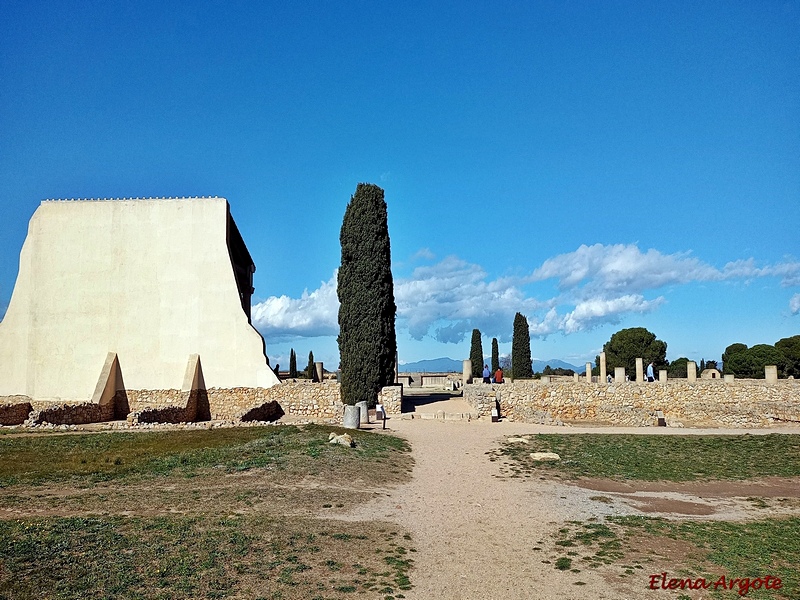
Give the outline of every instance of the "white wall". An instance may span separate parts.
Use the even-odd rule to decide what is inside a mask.
[[[42,202],[30,221],[28,234],[21,252],[19,274],[5,318],[0,325],[0,395],[24,394],[33,398],[90,399],[108,352],[117,352],[126,389],[180,389],[190,354],[199,354],[207,387],[269,386],[279,383],[266,363],[261,335],[250,325],[242,309],[226,242],[227,200],[211,199],[76,201]]]

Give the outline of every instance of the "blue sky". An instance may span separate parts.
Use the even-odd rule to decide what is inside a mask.
[[[401,361],[468,356],[471,328],[481,329],[487,353],[493,336],[508,353],[514,312],[528,316],[534,358],[561,358],[577,365],[593,359],[615,330],[644,325],[668,344],[668,358],[717,359],[729,343],[772,343],[800,330],[800,2],[382,2],[47,2],[3,0],[0,14],[0,315],[10,300],[28,220],[44,198],[225,196],[256,263],[254,321],[265,337],[272,364],[286,363],[293,347],[303,367],[309,349],[328,366],[337,364],[335,274],[340,259],[338,235],[346,205],[358,182],[374,182],[386,190],[398,312],[398,346]]]

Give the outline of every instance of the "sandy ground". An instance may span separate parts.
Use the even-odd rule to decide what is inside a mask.
[[[499,462],[491,462],[486,453],[495,449],[504,437],[546,432],[578,434],[603,432],[664,434],[745,433],[741,430],[722,430],[598,428],[561,428],[505,422],[500,423],[393,418],[386,423],[391,432],[410,440],[416,464],[411,482],[393,490],[345,517],[354,520],[376,518],[394,521],[411,531],[416,546],[413,590],[404,594],[409,600],[450,599],[627,599],[673,597],[672,591],[647,589],[649,572],[622,579],[606,570],[559,571],[542,561],[564,553],[554,545],[553,535],[565,521],[595,518],[601,521],[606,515],[643,514],[683,518],[753,518],[766,516],[743,498],[735,487],[719,493],[700,487],[681,489],[623,486],[618,489],[601,480],[587,480],[576,486],[541,479],[514,479],[502,477]],[[768,488],[797,490],[796,482],[779,480],[756,483]],[[780,431],[800,433],[800,428],[787,428]],[[800,512],[797,501],[792,512]],[[749,431],[753,433],[769,433],[773,431]]]

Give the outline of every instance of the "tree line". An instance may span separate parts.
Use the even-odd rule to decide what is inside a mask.
[[[635,378],[635,358],[642,358],[645,365],[652,362],[656,372],[660,369],[666,369],[670,378],[687,378],[687,368],[690,358],[681,357],[671,361],[666,360],[667,344],[645,328],[628,328],[615,333],[603,347],[606,357],[607,372],[613,372],[615,367],[624,367],[631,378]],[[746,344],[738,343],[729,345],[722,354],[722,372],[739,378],[760,379],[765,378],[765,366],[776,365],[779,377],[800,377],[800,335],[780,339],[775,345],[761,344],[748,348]],[[695,362],[701,372],[706,369],[720,367],[716,360],[706,360],[702,358]],[[600,355],[595,358],[594,375],[599,374]]]

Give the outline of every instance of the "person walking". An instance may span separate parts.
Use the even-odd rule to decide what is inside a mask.
[[[647,381],[650,382],[654,382],[654,366],[652,360],[648,365],[646,371]]]
[[[483,383],[487,384],[491,383],[490,379],[491,375],[488,365],[485,364],[484,367],[482,374],[483,379]]]

